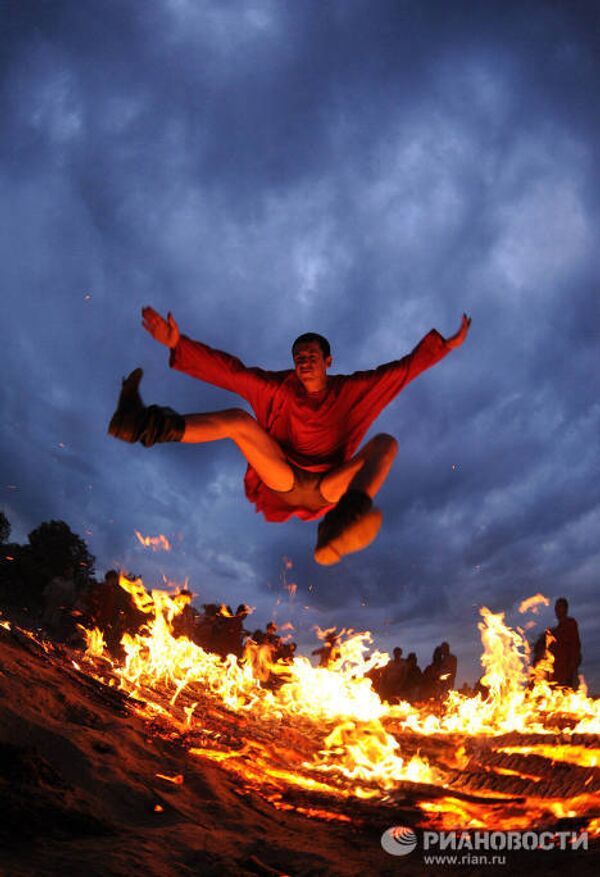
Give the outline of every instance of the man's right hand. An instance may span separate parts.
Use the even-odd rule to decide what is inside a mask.
[[[157,311],[148,306],[142,309],[142,325],[152,336],[156,340],[160,343],[170,348],[174,348],[178,343],[180,336],[178,325],[170,312],[168,313],[166,321]]]
[[[447,346],[453,349],[463,344],[468,334],[471,323],[471,318],[464,313],[462,317],[460,328],[456,334],[450,337],[445,339]]]

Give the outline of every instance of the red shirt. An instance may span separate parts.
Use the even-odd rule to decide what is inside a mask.
[[[382,410],[411,380],[444,357],[451,350],[437,330],[431,330],[409,355],[371,370],[356,372],[350,375],[331,375],[327,377],[327,386],[318,394],[308,394],[293,370],[273,372],[254,367],[249,369],[237,358],[182,335],[176,347],[171,350],[170,366],[186,374],[235,393],[244,398],[251,406],[258,422],[279,444],[289,460],[297,466],[315,472],[329,471],[352,457],[368,429]],[[254,469],[249,465],[245,477],[245,490],[248,498],[269,521],[283,521],[294,515],[306,520],[320,517],[327,509],[316,512],[288,505],[262,482]]]

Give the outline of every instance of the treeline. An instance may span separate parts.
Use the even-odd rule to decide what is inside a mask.
[[[5,513],[0,510],[0,606],[23,612],[39,612],[44,603],[44,589],[55,577],[63,575],[66,569],[72,570],[72,576],[78,588],[85,589],[95,575],[95,558],[90,552],[84,540],[72,531],[67,523],[61,520],[51,520],[42,523],[28,534],[27,544],[20,544],[10,541],[11,525]]]

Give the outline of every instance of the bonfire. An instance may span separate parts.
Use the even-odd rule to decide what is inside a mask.
[[[77,668],[126,693],[132,709],[150,723],[154,734],[179,740],[192,758],[213,761],[235,776],[243,788],[281,809],[294,809],[317,818],[341,821],[355,819],[370,806],[417,805],[418,828],[507,830],[558,827],[598,834],[600,827],[600,781],[599,760],[600,702],[589,697],[583,683],[578,691],[560,689],[548,682],[551,654],[532,671],[529,667],[529,648],[523,630],[508,628],[503,614],[481,609],[483,684],[488,693],[470,697],[451,690],[442,708],[382,703],[366,674],[387,662],[388,655],[371,649],[371,634],[348,632],[340,643],[339,656],[329,667],[315,667],[302,655],[288,662],[270,662],[264,650],[250,641],[242,661],[231,655],[224,660],[183,637],[173,636],[173,620],[190,600],[189,592],[147,591],[142,581],[121,577],[119,582],[148,620],[135,635],[123,636],[124,660],[118,663],[107,654],[101,630],[86,630],[87,650]],[[540,602],[535,598],[522,604],[524,613]]]

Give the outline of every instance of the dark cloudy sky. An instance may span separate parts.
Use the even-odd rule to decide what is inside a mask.
[[[44,519],[63,518],[91,546],[100,573],[114,564],[143,574],[148,585],[188,577],[199,602],[215,599],[256,605],[256,623],[294,621],[300,643],[311,644],[313,624],[370,628],[382,649],[399,643],[426,664],[437,641],[448,639],[459,658],[459,679],[477,677],[479,605],[506,611],[516,623],[518,601],[536,592],[567,596],[584,632],[584,671],[596,688],[600,679],[597,608],[599,565],[599,168],[600,8],[597,2],[460,2],[327,0],[101,0],[3,0],[1,17],[0,270],[2,275],[0,500],[19,542]],[[468,343],[410,386],[385,412],[374,427],[397,435],[401,451],[380,499],[385,525],[374,547],[327,570],[312,561],[315,524],[267,524],[242,495],[243,462],[231,444],[145,448],[115,441],[105,434],[122,376],[142,365],[144,398],[188,413],[237,405],[237,398],[168,369],[168,353],[139,327],[144,304],[173,312],[185,333],[267,368],[286,368],[291,340],[302,331],[318,330],[332,339],[335,372],[367,368],[406,354],[432,326],[450,335],[466,310],[474,320]],[[134,531],[171,538],[171,554],[153,554],[138,544]],[[299,585],[294,601],[284,588],[285,581]],[[537,627],[553,619],[546,609]]]

